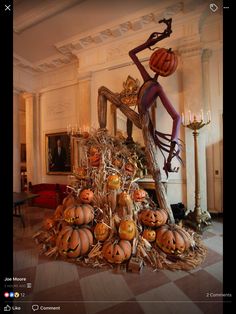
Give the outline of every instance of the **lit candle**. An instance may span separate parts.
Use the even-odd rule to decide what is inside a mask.
[[[182,122],[183,126],[185,121],[184,120],[184,113],[182,111]]]
[[[188,113],[189,111],[189,123],[193,122],[192,121],[191,112],[189,109]]]
[[[209,109],[209,121],[211,121],[211,111]]]
[[[201,121],[204,122],[204,118],[203,109],[199,110],[201,111]]]

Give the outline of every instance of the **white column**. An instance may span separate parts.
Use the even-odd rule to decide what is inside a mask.
[[[81,127],[85,126],[90,128],[91,124],[91,77],[91,73],[89,72],[87,73],[79,74],[78,80],[77,101],[76,109],[77,115],[77,122],[80,128]]]
[[[24,93],[23,97],[24,97],[25,101],[26,117],[26,144],[27,160],[26,164],[27,168],[27,180],[33,184],[35,184],[36,183],[37,173],[36,152],[35,154],[35,136],[34,131],[35,133],[34,122],[34,98],[33,94],[29,93]]]
[[[183,82],[184,109],[187,115],[189,109],[192,111],[192,117],[194,113],[200,113],[200,111],[204,106],[203,97],[202,64],[202,49],[198,42],[185,44],[185,47],[181,47],[180,50],[182,62]],[[187,208],[192,211],[194,209],[195,201],[195,197],[194,154],[194,138],[191,130],[185,127],[185,138],[186,158],[185,162],[186,166],[187,200]],[[207,126],[199,131],[198,146],[199,167],[200,189],[200,194],[201,198],[200,203],[202,209],[207,210],[207,201],[206,178],[206,162],[205,141],[205,137],[207,133]]]
[[[19,103],[20,99],[19,98],[20,96],[19,91],[15,90],[13,92],[13,191],[16,192],[20,192],[21,190],[21,178],[20,167],[21,169],[20,160],[20,134],[19,113]]]

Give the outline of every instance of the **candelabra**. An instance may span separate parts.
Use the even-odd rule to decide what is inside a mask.
[[[77,124],[73,126],[71,126],[70,123],[67,127],[67,134],[72,137],[75,138],[79,139],[83,138],[87,138],[89,135],[89,127],[85,127],[79,128]]]
[[[205,123],[204,118],[203,110],[202,109],[198,120],[197,115],[193,115],[193,121],[191,111],[189,111],[189,119],[188,123],[185,123],[185,118],[182,113],[182,125],[192,130],[193,130],[194,144],[194,155],[195,177],[195,206],[193,211],[188,214],[186,218],[185,223],[191,225],[195,229],[201,233],[203,229],[211,224],[211,218],[210,214],[207,210],[205,211],[202,210],[200,204],[200,188],[199,175],[198,152],[198,140],[199,130],[211,122],[211,114],[209,110],[207,113],[207,118]]]

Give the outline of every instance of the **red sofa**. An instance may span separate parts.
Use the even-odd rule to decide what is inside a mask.
[[[33,185],[32,185],[30,181],[29,186],[29,191],[34,194],[38,194],[39,196],[33,199],[31,205],[45,208],[49,208],[54,209],[60,204],[61,204],[63,200],[66,195],[66,185],[58,184],[52,184],[44,183]]]

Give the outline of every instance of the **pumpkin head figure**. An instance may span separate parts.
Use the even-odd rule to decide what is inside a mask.
[[[72,224],[78,225],[87,224],[93,220],[94,216],[94,212],[93,207],[88,204],[84,204],[80,205],[76,205],[68,208],[64,211],[64,219],[67,223]]]
[[[110,241],[104,244],[102,250],[102,254],[103,256],[108,262],[113,263],[119,264],[123,262],[125,260],[129,259],[131,255],[131,245],[129,241],[121,240],[118,243],[114,242],[115,243],[110,242]]]
[[[145,190],[141,189],[137,189],[139,190],[135,190],[133,193],[133,200],[136,202],[143,202],[146,198],[147,194]]]
[[[177,255],[182,254],[188,250],[192,244],[193,243],[191,237],[187,231],[186,231],[182,228],[176,225],[164,225],[162,226],[156,230],[156,242],[159,247],[166,253],[169,254],[175,254]]]
[[[79,197],[80,201],[84,204],[88,204],[92,202],[94,194],[92,190],[88,189],[84,189],[80,192]]]
[[[56,245],[60,254],[67,257],[74,258],[85,255],[90,249],[90,248],[93,243],[93,236],[91,231],[87,228],[81,228],[79,229],[73,226],[67,226],[62,229],[58,235],[56,242]]]
[[[178,59],[176,54],[170,49],[161,48],[152,53],[149,63],[151,69],[159,75],[165,77],[170,75],[175,72],[176,69],[178,64]]]
[[[119,231],[119,236],[122,240],[126,240],[130,241],[131,240],[135,237],[136,233],[136,225],[134,221],[130,219],[122,219],[120,223],[118,233]]]
[[[104,241],[108,238],[110,231],[108,227],[105,223],[101,222],[99,223],[97,223],[94,230],[94,234],[95,238],[99,241]]]
[[[113,190],[118,190],[120,187],[120,179],[119,175],[113,174],[112,174],[108,176],[107,181],[107,185],[108,189]]]
[[[155,230],[149,229],[145,229],[143,232],[143,236],[142,234],[143,238],[144,238],[148,241],[150,242],[154,242],[156,238],[156,234]]]
[[[99,154],[99,150],[98,147],[94,146],[91,146],[89,149],[89,154],[90,156],[94,155]]]
[[[162,225],[166,223],[168,217],[166,211],[162,210],[164,209],[156,210],[146,209],[148,210],[142,210],[139,214],[139,219],[143,225],[151,227],[157,227]]]

